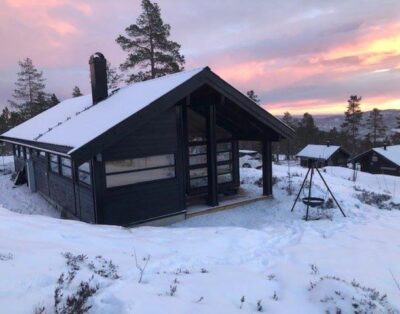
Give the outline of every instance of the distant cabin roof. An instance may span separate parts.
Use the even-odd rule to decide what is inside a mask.
[[[68,99],[30,119],[1,135],[1,136],[24,140],[65,146],[73,148],[70,152],[82,146],[132,115],[202,71],[205,67],[185,71],[142,82],[129,85],[125,87],[121,88],[104,100],[95,105],[92,104],[92,98],[91,94],[79,97]]]
[[[336,151],[340,149],[340,146],[330,145],[329,146],[325,145],[320,145],[310,144],[303,148],[297,155],[297,157],[316,159],[323,160],[328,160]]]
[[[372,150],[379,154],[383,156],[387,159],[399,166],[400,166],[400,145],[395,145],[391,146],[387,146],[385,151],[384,147],[374,148]]]

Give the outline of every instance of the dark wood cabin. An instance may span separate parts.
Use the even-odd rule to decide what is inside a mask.
[[[130,225],[156,220],[170,221],[185,218],[187,207],[195,197],[210,206],[217,206],[222,195],[236,193],[240,184],[238,145],[239,140],[261,141],[263,145],[263,195],[272,195],[272,163],[271,142],[294,136],[293,130],[288,127],[220,78],[207,67],[178,73],[140,83],[136,83],[108,93],[105,68],[106,60],[102,54],[98,53],[90,58],[92,94],[67,100],[12,129],[1,136],[0,140],[13,145],[16,172],[25,169],[31,190],[36,191],[59,208],[67,216],[87,222],[103,224]]]
[[[384,174],[391,175],[400,176],[400,145],[386,146],[378,148],[374,148],[367,151],[358,155],[351,159],[354,168],[373,174]]]
[[[320,168],[327,166],[341,166],[346,167],[349,159],[351,155],[340,146],[330,145],[330,142],[325,145],[321,145],[309,144],[298,153],[296,157],[300,159],[300,165],[303,167],[309,167],[313,164]]]

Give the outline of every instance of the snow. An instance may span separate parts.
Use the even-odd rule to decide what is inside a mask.
[[[320,145],[310,144],[303,148],[297,155],[297,157],[313,158],[315,159],[326,160],[330,158],[340,147],[341,146],[337,146],[331,145],[330,146],[324,145]]]
[[[391,146],[387,146],[385,150],[384,147],[377,148],[373,148],[373,152],[374,151],[383,156],[397,165],[400,166],[400,145],[395,145]]]
[[[8,156],[4,157],[0,157],[0,205],[14,212],[32,215],[44,215],[52,217],[59,218],[60,216],[59,212],[38,194],[36,193],[31,193],[27,185],[18,186],[14,186],[11,180],[9,172],[14,170],[13,156]]]
[[[166,227],[141,227],[132,229],[109,226],[99,226],[36,215],[19,214],[0,207],[0,278],[7,285],[0,285],[0,313],[32,313],[36,306],[45,306],[48,313],[52,313],[54,290],[61,272],[67,274],[70,269],[61,253],[85,254],[88,258],[78,265],[77,276],[65,290],[67,294],[72,293],[81,280],[88,280],[93,275],[92,282],[99,285],[99,289],[89,301],[93,313],[255,313],[260,299],[264,312],[275,313],[335,313],[338,306],[345,313],[354,312],[353,304],[358,300],[365,313],[388,313],[391,307],[397,314],[400,307],[400,292],[393,278],[400,280],[400,236],[400,210],[384,210],[362,203],[356,196],[363,190],[390,195],[393,203],[400,203],[400,177],[358,172],[356,183],[349,180],[353,173],[350,169],[338,167],[325,167],[323,174],[345,211],[347,218],[342,217],[337,208],[328,210],[333,218],[308,221],[303,220],[305,209],[303,204],[298,204],[292,214],[290,209],[307,169],[294,166],[290,167],[294,192],[290,197],[286,190],[288,165],[274,165],[273,172],[278,181],[274,188],[274,199],[260,201],[240,207],[212,214],[200,216]],[[261,188],[254,184],[261,177],[261,170],[241,169],[242,187],[261,194]],[[118,279],[105,278],[94,272],[100,261],[99,255],[117,265]],[[373,301],[375,307],[371,309],[361,300],[369,300],[369,293],[363,286],[375,288],[382,294],[387,293],[387,302],[379,297]],[[142,257],[151,256],[144,274],[142,283],[138,283],[139,273],[135,265],[134,251],[138,258],[139,264],[143,265]],[[24,187],[18,187],[22,208],[26,199],[32,205],[37,202]],[[320,179],[316,176],[312,194],[326,196],[326,191]],[[8,194],[12,182],[4,180],[0,187],[0,195]],[[176,286],[176,293],[170,297],[171,287]]]
[[[74,148],[69,153],[77,149],[139,111],[167,93],[185,82],[206,68],[200,68],[192,70],[177,73],[155,79],[129,85],[120,89],[103,101],[93,106],[91,94],[66,100],[52,108],[44,112],[8,131],[2,135],[6,137],[35,141],[65,146]]]

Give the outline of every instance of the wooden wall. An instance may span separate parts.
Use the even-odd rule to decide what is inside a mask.
[[[95,163],[95,171],[98,175],[96,181],[97,186],[96,190],[97,208],[99,212],[100,223],[110,224],[125,225],[176,213],[184,210],[184,196],[182,192],[183,175],[181,155],[178,146],[177,109],[172,108],[162,113],[145,125],[109,148],[102,152],[101,160]],[[175,162],[176,174],[175,178],[161,180],[111,188],[106,188],[104,165],[106,161],[141,157],[175,153]]]
[[[381,156],[371,151],[370,152],[362,157],[358,162],[361,166],[361,171],[370,173],[375,174],[384,174],[400,176],[400,167],[387,160]],[[377,159],[376,161],[373,159],[374,155]]]

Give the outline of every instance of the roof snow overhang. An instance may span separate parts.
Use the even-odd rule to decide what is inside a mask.
[[[150,103],[131,115],[82,145],[77,147],[72,147],[36,141],[27,141],[30,146],[39,148],[46,146],[62,154],[67,154],[79,164],[88,160],[116,142],[142,126],[164,111],[172,107],[181,100],[204,85],[208,85],[245,111],[254,118],[277,134],[281,138],[293,138],[295,134],[294,130],[269,113],[211,71],[209,67],[205,67],[199,72]],[[16,138],[12,138],[2,135],[0,140],[24,144],[23,141]]]

